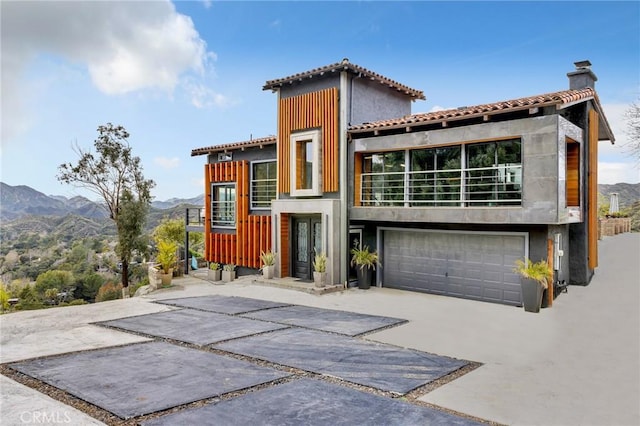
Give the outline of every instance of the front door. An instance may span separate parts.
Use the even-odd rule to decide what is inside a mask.
[[[321,217],[319,216],[298,216],[293,219],[293,237],[292,241],[293,265],[292,264],[293,277],[299,278],[305,280],[311,280],[312,276],[313,261],[316,251],[319,252],[323,250],[322,245],[322,234]]]

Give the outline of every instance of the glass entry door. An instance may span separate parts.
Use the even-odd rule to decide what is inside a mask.
[[[316,252],[323,252],[322,241],[322,233],[321,216],[298,216],[293,218],[293,227],[292,231],[293,235],[292,244],[293,262],[292,269],[294,277],[306,280],[312,280],[313,263]]]

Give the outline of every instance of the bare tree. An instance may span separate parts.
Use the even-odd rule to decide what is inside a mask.
[[[142,165],[139,157],[133,155],[128,142],[129,134],[123,126],[108,123],[98,127],[98,138],[94,141],[95,153],[86,151],[76,144],[74,151],[80,157],[77,164],[66,163],[59,165],[57,179],[61,182],[84,188],[98,195],[102,200],[116,226],[118,234],[118,242],[117,253],[122,264],[122,277],[123,295],[128,291],[128,266],[132,251],[142,247],[143,227],[151,200],[151,190],[155,185],[154,181],[145,179],[142,173]]]
[[[634,157],[639,165],[640,163],[640,103],[633,102],[625,112],[625,118],[627,122],[627,127],[625,132],[628,136],[629,140],[624,146],[630,156]]]

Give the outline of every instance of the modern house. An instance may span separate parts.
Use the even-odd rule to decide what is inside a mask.
[[[276,92],[278,105],[277,136],[194,149],[191,156],[208,155],[205,170],[205,259],[255,269],[260,267],[260,253],[270,249],[278,253],[276,276],[310,279],[314,252],[327,253],[329,281],[340,285],[350,279],[349,251],[356,241],[379,251],[381,261],[374,280],[381,286],[516,305],[521,304],[519,279],[512,271],[515,259],[549,260],[553,264],[556,284],[588,284],[597,266],[597,147],[599,140],[615,141],[594,88],[596,80],[588,61],[576,62],[576,70],[569,73],[569,89],[530,97],[429,113],[411,114],[411,102],[424,99],[423,93],[346,60],[265,83],[263,89]]]

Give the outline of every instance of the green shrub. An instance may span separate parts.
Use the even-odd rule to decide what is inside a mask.
[[[122,295],[122,284],[116,284],[109,282],[102,285],[99,290],[96,297],[95,301],[98,302],[120,299]]]
[[[44,306],[42,302],[31,285],[27,285],[21,290],[19,294],[19,301],[14,308],[17,310],[29,310],[42,309]]]
[[[145,285],[149,285],[149,280],[148,276],[145,278],[133,285],[129,285],[129,294],[132,298],[134,296],[137,290],[141,287]]]
[[[84,305],[89,303],[83,299],[74,299],[67,303],[68,306]]]
[[[54,270],[50,270],[38,275],[36,280],[35,289],[39,294],[43,295],[49,289],[56,288],[63,291],[73,286],[73,276],[71,272],[67,271]]]
[[[0,286],[0,310],[4,311],[4,310],[8,309],[9,305],[8,301],[9,297],[9,295],[5,288],[5,287],[2,283]]]

